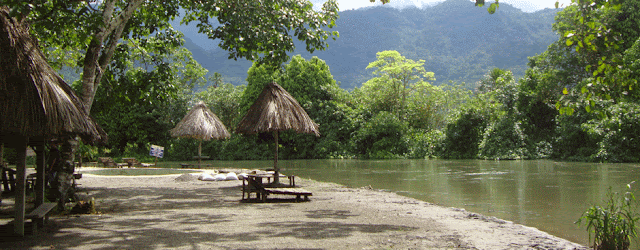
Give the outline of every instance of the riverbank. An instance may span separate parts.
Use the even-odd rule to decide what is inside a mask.
[[[85,174],[78,182],[80,193],[86,197],[94,197],[99,214],[92,215],[53,216],[44,233],[21,238],[6,236],[1,237],[2,245],[9,248],[102,249],[174,248],[183,249],[409,249],[585,249],[587,248],[532,228],[454,208],[445,208],[392,193],[364,188],[347,188],[339,185],[298,178],[295,183],[314,193],[310,202],[296,203],[289,199],[276,200],[266,203],[240,202],[242,181],[205,182],[197,180],[196,176],[178,175],[133,177],[114,177]],[[1,235],[7,235],[9,221],[4,213],[0,225]],[[3,213],[11,206],[10,201],[4,200],[2,204]]]

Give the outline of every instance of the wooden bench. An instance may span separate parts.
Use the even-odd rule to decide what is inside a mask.
[[[245,193],[246,195],[246,200],[249,200],[251,196],[251,193],[256,193],[256,199],[266,202],[268,195],[272,194],[285,195],[296,195],[296,201],[309,201],[309,196],[313,196],[311,192],[300,188],[286,187],[266,187],[261,183],[250,177],[243,180],[243,194],[242,199],[245,200]]]
[[[291,195],[295,195],[296,197],[296,201],[307,201],[311,200],[307,197],[312,196],[312,192],[299,188],[264,188],[265,192],[263,193],[262,198],[263,202],[266,201],[268,195],[270,194]],[[304,199],[300,198],[304,197]]]
[[[128,166],[131,167],[135,166],[140,167],[148,167],[155,166],[155,164],[151,163],[143,163],[139,161],[135,158],[122,158],[123,162],[124,160]]]
[[[47,223],[48,221],[49,215],[48,215],[51,210],[58,204],[54,203],[43,203],[35,209],[25,216],[25,219],[30,219],[32,220],[33,228],[33,234],[37,233],[37,231],[38,227],[42,227],[46,221]]]
[[[100,163],[104,165],[104,167],[116,167],[120,168],[129,164],[125,163],[116,163],[112,158],[108,157],[99,157],[98,159]]]
[[[208,168],[209,167],[211,167],[211,164],[196,164],[184,163],[180,163],[182,169],[183,168],[191,168],[189,167],[196,168],[201,168],[199,167],[204,166]]]

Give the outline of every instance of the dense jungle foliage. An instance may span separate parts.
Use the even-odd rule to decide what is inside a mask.
[[[432,83],[438,76],[425,60],[413,61],[396,50],[381,50],[366,68],[374,74],[351,91],[340,88],[325,61],[315,56],[308,60],[296,55],[282,66],[254,63],[247,71],[247,85],[236,86],[224,81],[224,75],[217,74],[207,79],[207,72],[183,46],[184,40],[181,34],[169,28],[145,37],[132,39],[119,47],[114,56],[114,62],[106,72],[91,113],[109,134],[109,144],[96,147],[84,146],[80,151],[87,161],[103,155],[122,157],[147,155],[151,144],[164,146],[166,160],[189,160],[197,151],[198,141],[191,139],[170,138],[169,132],[197,101],[202,100],[217,114],[233,135],[229,140],[203,142],[203,154],[217,160],[252,160],[273,158],[274,139],[272,134],[240,135],[234,133],[235,127],[267,82],[277,82],[296,98],[320,127],[320,137],[290,132],[280,133],[279,159],[348,158],[376,159],[411,158],[480,159],[529,159],[550,158],[575,161],[638,162],[640,149],[640,95],[637,84],[640,58],[640,2],[628,0],[606,8],[572,5],[558,13],[553,28],[560,36],[542,53],[530,58],[523,77],[517,79],[511,71],[499,68],[489,69],[471,91],[467,83],[455,82],[436,86]],[[198,92],[193,90],[206,85],[210,87]]]

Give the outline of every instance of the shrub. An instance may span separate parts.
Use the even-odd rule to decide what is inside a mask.
[[[631,191],[621,194],[611,191],[611,187],[609,187],[607,204],[603,207],[597,205],[590,207],[575,224],[582,224],[583,220],[586,225],[589,232],[589,241],[593,243],[594,249],[603,250],[627,250],[630,246],[631,239],[637,237],[637,228],[636,224],[640,219],[640,215],[637,211],[638,207],[635,201],[635,197]],[[627,185],[630,191],[633,182]]]

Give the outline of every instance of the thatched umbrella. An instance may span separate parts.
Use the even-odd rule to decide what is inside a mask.
[[[17,148],[19,160],[17,167],[16,221],[14,225],[14,232],[24,236],[25,194],[25,154],[27,144],[38,142],[36,149],[38,153],[36,193],[36,207],[44,202],[44,168],[43,143],[54,136],[68,135],[69,136],[82,135],[84,139],[91,141],[106,140],[106,134],[101,129],[86,113],[83,105],[70,88],[48,63],[39,48],[36,41],[28,33],[28,27],[10,16],[8,7],[0,5],[0,143],[11,145]]]
[[[201,148],[202,140],[220,139],[229,138],[230,134],[224,125],[216,115],[206,106],[204,102],[199,101],[176,126],[171,132],[171,137],[193,138],[199,140],[198,157],[198,163],[200,166],[201,160]]]
[[[275,139],[274,178],[274,183],[279,183],[279,169],[277,165],[278,155],[278,137],[279,131],[288,130],[293,130],[299,133],[305,133],[314,134],[320,137],[319,127],[309,116],[306,112],[300,105],[286,90],[276,83],[268,83],[265,87],[254,103],[249,109],[247,113],[239,123],[236,131],[239,133],[252,134],[263,132],[273,132]]]

